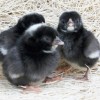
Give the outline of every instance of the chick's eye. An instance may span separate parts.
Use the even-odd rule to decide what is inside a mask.
[[[80,21],[78,18],[77,20],[74,21],[78,24]]]
[[[65,21],[63,20],[60,21],[62,22],[60,23],[65,24]]]
[[[50,42],[48,43],[52,42],[51,38],[47,36],[46,36],[42,38],[44,40],[42,41],[48,42]]]

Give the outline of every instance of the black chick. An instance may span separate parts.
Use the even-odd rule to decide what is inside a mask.
[[[3,58],[7,53],[9,49],[13,47],[16,43],[16,42],[18,39],[23,33],[27,28],[33,24],[35,24],[45,22],[45,21],[44,17],[40,14],[36,13],[30,13],[32,14],[28,14],[19,19],[17,24],[9,29],[2,32],[1,31],[0,38],[0,57],[2,61]]]
[[[38,81],[42,81],[46,78],[45,77],[52,73],[52,71],[54,71],[58,64],[59,58],[60,57],[59,54],[58,50],[56,49],[58,45],[63,45],[63,43],[57,36],[57,31],[43,23],[39,24],[38,24],[30,26],[21,37],[18,41],[16,45],[11,49],[10,50],[6,56],[4,60],[3,67],[3,71],[8,80],[13,84],[17,86],[30,86],[32,82],[35,83],[40,82]]]
[[[64,41],[64,46],[63,46],[61,51],[67,62],[68,63],[72,65],[72,66],[77,68],[79,67],[81,69],[85,68],[85,69],[87,68],[87,69],[86,73],[84,77],[87,78],[88,69],[87,67],[90,67],[90,68],[94,66],[94,64],[98,61],[100,54],[100,46],[98,41],[92,33],[92,32],[89,31],[84,28],[80,15],[76,12],[74,11],[70,11],[72,12],[64,12],[60,17],[58,27],[57,29],[59,33],[59,37]]]

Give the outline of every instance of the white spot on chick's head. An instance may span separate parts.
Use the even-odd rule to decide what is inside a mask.
[[[28,32],[31,36],[32,34],[32,32],[35,31],[42,26],[46,26],[46,24],[44,23],[38,23],[40,24],[36,24],[29,27],[25,32],[27,34]]]

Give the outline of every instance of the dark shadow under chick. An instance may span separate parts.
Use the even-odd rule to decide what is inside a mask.
[[[64,12],[60,17],[58,27],[57,29],[59,33],[59,37],[60,37],[63,42],[64,40],[64,45],[61,49],[61,51],[63,55],[67,62],[68,63],[73,67],[79,68],[78,67],[81,69],[86,69],[88,70],[87,66],[88,67],[93,67],[98,60],[100,55],[100,46],[98,41],[92,33],[92,32],[89,31],[84,28],[80,15],[76,12],[74,11],[70,11],[72,12]],[[88,76],[86,75],[85,75],[86,77]]]
[[[7,30],[4,31],[0,33],[0,57],[2,61],[3,58],[7,53],[9,49],[13,47],[16,43],[16,42],[26,29],[30,26],[34,24],[45,22],[45,21],[44,17],[40,14],[36,13],[33,13],[25,15],[23,17],[19,19],[17,24],[16,25],[12,27]]]
[[[32,83],[36,83],[45,79],[45,77],[52,73],[52,71],[54,71],[58,65],[59,57],[60,57],[57,48],[58,45],[62,45],[63,43],[57,36],[57,31],[50,27],[45,24],[41,23],[43,24],[38,24],[30,26],[21,37],[18,41],[16,45],[9,51],[4,60],[3,66],[3,70],[4,74],[11,83],[17,86],[22,86],[31,85]]]

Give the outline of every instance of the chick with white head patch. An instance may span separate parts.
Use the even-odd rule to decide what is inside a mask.
[[[45,24],[41,23],[42,24],[38,24],[30,26],[24,33],[20,38],[15,46],[11,49],[10,50],[6,56],[4,60],[3,67],[3,71],[8,80],[14,85],[19,86],[26,89],[27,91],[31,86],[33,82],[36,85],[38,84],[36,83],[42,81],[56,69],[58,65],[59,59],[60,56],[58,51],[57,48],[58,45],[63,45],[63,42],[59,39],[57,35],[58,33],[56,30],[50,27]],[[32,91],[36,90],[36,86],[34,86],[33,85]]]

